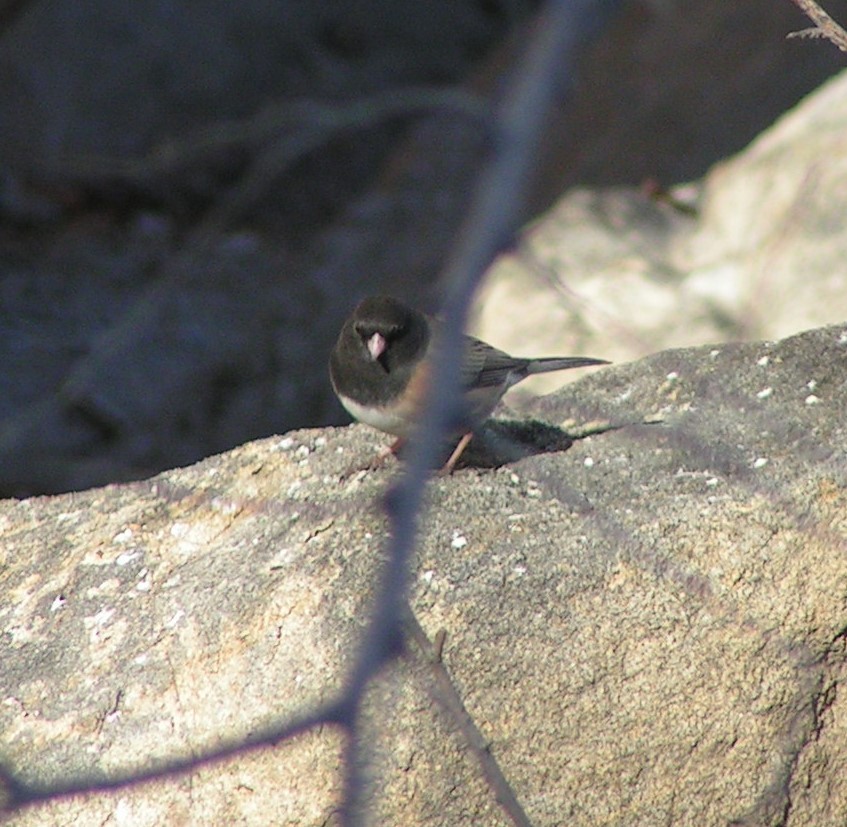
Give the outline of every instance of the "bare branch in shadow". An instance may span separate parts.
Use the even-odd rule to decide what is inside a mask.
[[[482,120],[489,112],[484,100],[464,90],[451,87],[410,87],[397,88],[344,102],[298,99],[272,104],[250,118],[207,125],[185,136],[157,146],[144,158],[114,158],[94,155],[33,159],[30,170],[41,177],[49,177],[51,184],[89,186],[107,183],[135,186],[148,186],[164,183],[188,167],[208,165],[226,154],[243,153],[253,157],[275,156],[279,169],[285,169],[308,152],[316,150],[343,132],[364,129],[389,119],[426,111],[442,109]],[[265,181],[265,188],[273,183]]]
[[[827,38],[843,52],[847,52],[847,31],[829,16],[818,3],[813,0],[792,0],[816,25],[811,28],[787,34],[787,38]]]

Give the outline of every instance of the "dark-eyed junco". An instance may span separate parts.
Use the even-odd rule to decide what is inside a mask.
[[[390,297],[376,296],[362,300],[344,324],[330,357],[330,374],[333,387],[341,403],[355,419],[398,438],[383,456],[395,453],[414,430],[430,388],[430,358],[441,327],[439,320],[427,316]],[[449,473],[472,437],[473,430],[488,417],[508,389],[531,374],[609,363],[604,360],[581,357],[542,358],[537,359],[514,357],[471,336],[465,336],[461,375],[463,410],[454,432],[462,437],[441,472]]]

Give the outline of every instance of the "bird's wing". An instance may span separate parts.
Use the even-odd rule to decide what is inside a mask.
[[[501,386],[513,383],[514,379],[512,375],[526,370],[529,360],[516,358],[471,336],[465,336],[464,343],[465,351],[462,363],[462,385],[467,389]]]

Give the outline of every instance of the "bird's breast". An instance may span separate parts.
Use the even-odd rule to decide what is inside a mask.
[[[342,394],[338,394],[339,399],[343,406],[354,419],[378,430],[396,436],[407,437],[410,433],[413,423],[408,414],[396,405],[383,407],[371,405],[363,405]]]

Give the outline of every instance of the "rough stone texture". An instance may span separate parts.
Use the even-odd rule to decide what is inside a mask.
[[[586,352],[624,360],[665,348],[732,339],[779,338],[810,327],[847,319],[847,235],[843,232],[847,201],[847,73],[842,73],[815,92],[735,157],[715,166],[700,184],[678,188],[678,195],[697,207],[693,215],[643,193],[622,189],[572,191],[529,233],[523,249],[493,267],[480,297],[477,333],[512,352]],[[553,388],[562,382],[553,376],[534,383],[534,390]]]
[[[414,611],[430,636],[447,631],[444,661],[469,711],[534,825],[769,825],[837,827],[847,818],[845,710],[838,688],[844,677],[847,610],[847,327],[840,324],[783,340],[666,351],[632,364],[609,367],[533,405],[530,412],[549,423],[590,434],[565,451],[541,452],[495,470],[465,468],[432,483],[412,574]],[[382,494],[396,469],[338,479],[353,462],[364,462],[385,438],[358,426],[271,438],[143,482],[47,498],[0,502],[0,755],[24,781],[49,783],[70,774],[115,772],[174,755],[192,755],[332,699],[350,668],[371,604],[386,544]],[[9,821],[17,827],[45,824],[327,824],[340,799],[340,733],[325,726],[276,749],[242,755],[181,779],[24,810]],[[441,708],[428,663],[410,646],[408,657],[381,675],[372,690],[362,734],[371,754],[370,821],[377,824],[508,824],[453,721]]]

